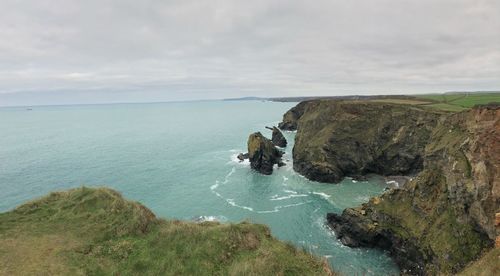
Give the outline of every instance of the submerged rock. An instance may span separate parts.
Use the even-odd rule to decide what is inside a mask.
[[[272,128],[270,127],[265,127],[268,129],[272,130],[272,138],[271,140],[275,146],[282,147],[282,148],[287,146],[287,141],[283,134],[282,133],[278,128],[273,126]]]
[[[247,153],[240,153],[240,155],[239,153],[237,157],[240,161],[241,162],[245,160],[245,159],[249,159],[249,154]]]
[[[251,168],[263,174],[269,175],[272,174],[274,165],[283,166],[284,164],[281,159],[283,153],[275,147],[272,141],[263,136],[259,131],[250,135],[248,141],[248,154],[251,166]]]

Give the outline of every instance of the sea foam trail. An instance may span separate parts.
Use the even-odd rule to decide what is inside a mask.
[[[214,185],[210,186],[210,189],[213,191],[218,188],[220,184],[226,184],[229,182],[229,178],[235,173],[236,169],[233,167],[231,171],[226,175],[224,181],[221,183],[217,180],[216,179],[216,183]]]
[[[282,196],[280,197],[276,195],[271,197],[270,200],[274,201],[278,201],[292,198],[299,197],[306,197],[310,195],[304,194],[292,194],[287,196]]]
[[[330,197],[330,195],[328,195],[322,192],[311,192],[311,194],[319,195],[320,196],[324,198],[325,199],[329,199]]]
[[[253,212],[253,208],[247,206],[239,205],[234,202],[234,199],[226,199],[226,202],[231,205],[235,207],[236,207],[248,210]]]
[[[257,213],[262,213],[260,214],[267,213],[272,213],[279,212],[280,209],[292,207],[298,206],[310,203],[313,201],[305,201],[307,202],[303,202],[294,204],[282,205],[274,207],[274,209],[273,210],[257,211]]]

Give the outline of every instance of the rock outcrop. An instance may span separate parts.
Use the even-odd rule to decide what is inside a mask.
[[[241,162],[242,162],[247,159],[249,159],[249,154],[247,153],[241,153],[237,155],[238,160]]]
[[[301,103],[285,114],[281,127],[292,128],[297,127],[297,132],[293,151],[294,169],[309,179],[317,181],[335,183],[341,181],[345,176],[358,177],[371,173],[383,175],[413,175],[422,170],[424,149],[437,122],[440,114],[412,106],[383,103],[328,100],[320,100]]]
[[[497,236],[495,240],[495,248],[500,248],[500,213],[496,213],[495,216],[495,226],[497,230]]]
[[[297,123],[300,118],[304,113],[306,107],[309,106],[314,105],[318,101],[312,100],[314,101],[304,101],[299,103],[299,104],[292,108],[284,114],[283,119],[278,125],[279,128],[283,130],[293,131],[297,130]]]
[[[287,146],[287,141],[286,139],[282,133],[278,128],[273,126],[272,128],[270,127],[265,127],[268,129],[272,130],[272,136],[271,140],[275,146],[282,147],[282,148]]]
[[[418,149],[423,161],[422,171],[401,189],[391,189],[380,197],[373,198],[367,203],[359,207],[346,209],[342,214],[328,214],[327,219],[339,239],[346,245],[377,247],[389,250],[403,271],[407,273],[424,275],[443,274],[453,274],[459,271],[470,262],[478,258],[484,250],[493,246],[497,233],[495,229],[495,213],[500,210],[500,108],[497,104],[477,107],[460,113],[442,115],[438,120],[437,125],[433,114],[430,121],[426,115],[420,115],[420,111],[411,114],[410,121],[426,121],[423,125],[411,125],[425,129],[424,133],[412,132],[420,139],[402,138],[408,143],[404,148]],[[365,132],[375,131],[378,127],[375,123],[373,128],[366,128]],[[426,139],[425,144],[411,144],[421,140]],[[299,133],[302,125],[299,120]],[[360,120],[354,119],[355,125]],[[423,145],[425,150],[419,149]],[[400,125],[396,120],[394,124]]]
[[[251,166],[251,168],[263,174],[269,175],[272,174],[274,165],[283,166],[284,164],[281,158],[283,153],[275,147],[272,141],[263,136],[259,131],[250,135],[248,139],[248,154]]]

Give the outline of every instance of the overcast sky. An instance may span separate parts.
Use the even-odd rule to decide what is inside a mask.
[[[178,1],[158,0],[59,0],[0,0],[0,105],[186,100],[250,96],[284,96],[416,93],[464,90],[498,90],[500,86],[500,0],[335,0],[294,1],[252,0],[239,1],[221,0]]]

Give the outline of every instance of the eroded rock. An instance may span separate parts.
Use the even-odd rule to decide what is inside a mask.
[[[284,121],[283,125],[297,124],[297,132],[293,151],[294,169],[309,179],[322,182],[337,183],[347,176],[358,178],[371,173],[383,175],[414,175],[422,170],[424,149],[441,114],[406,105],[402,105],[370,102],[357,102],[330,100],[319,100],[302,103],[301,111],[299,119],[295,121]],[[298,112],[291,112],[287,117],[298,116]]]
[[[286,139],[282,133],[278,128],[273,126],[272,128],[270,127],[265,127],[268,129],[272,130],[272,136],[271,140],[275,146],[282,147],[282,148],[287,146],[287,141]]]
[[[487,105],[459,113],[443,115],[432,132],[423,154],[423,170],[402,188],[389,190],[379,198],[374,198],[360,207],[347,209],[341,214],[328,214],[327,219],[329,224],[343,243],[350,246],[360,246],[377,247],[389,250],[403,271],[409,274],[429,275],[442,274],[455,274],[472,261],[480,257],[483,252],[494,245],[497,234],[495,227],[496,221],[496,213],[500,208],[500,159],[500,107],[496,105]]]
[[[274,165],[283,166],[284,164],[281,158],[283,153],[275,147],[272,141],[263,136],[259,131],[250,135],[248,141],[248,154],[251,166],[251,168],[263,174],[269,175],[272,174]]]

